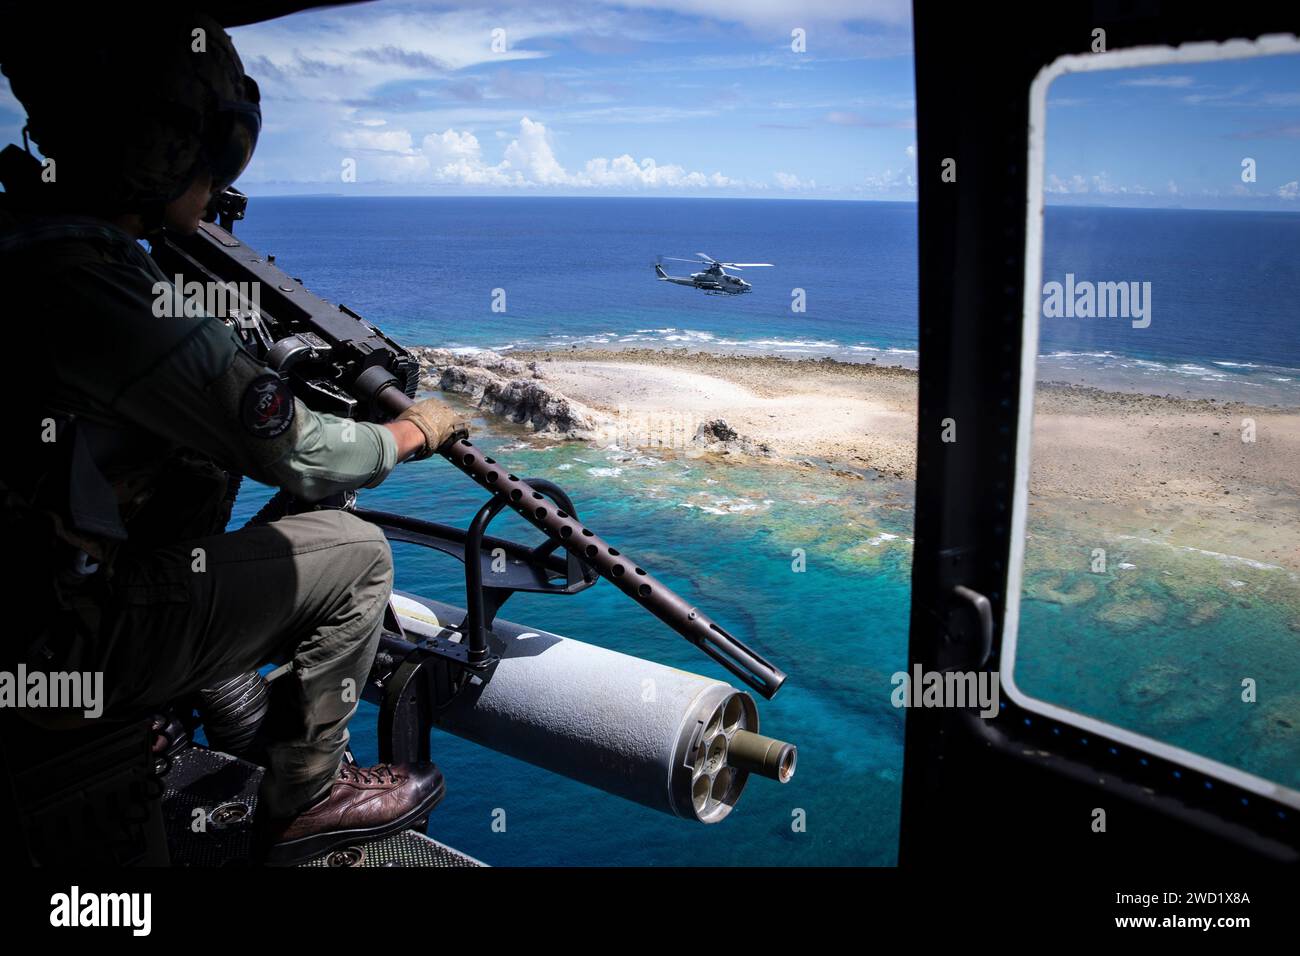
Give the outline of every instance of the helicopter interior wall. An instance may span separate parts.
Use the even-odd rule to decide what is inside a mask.
[[[1064,54],[1088,52],[1096,29],[1105,30],[1107,49],[1247,38],[1300,31],[1298,12],[1224,5],[1107,2],[1046,7],[1026,4],[945,7],[942,17],[923,3],[914,4],[918,132],[920,381],[917,487],[909,666],[982,668],[998,657],[1007,586],[1020,388],[1030,87],[1038,71]],[[1119,759],[1044,745],[1030,722],[1000,718],[991,725],[957,711],[916,708],[907,712],[900,863],[920,867],[950,862],[956,854],[973,861],[1001,860],[1083,868],[1159,862],[1195,865],[1298,858],[1294,830],[1280,832],[1221,803],[1136,778]],[[961,584],[989,598],[994,613],[991,654],[980,633],[979,617],[953,589]],[[1096,806],[1109,808],[1107,834],[1096,834],[1088,824]],[[940,421],[956,415],[962,440],[944,443]],[[956,181],[940,178],[944,160],[955,160]]]

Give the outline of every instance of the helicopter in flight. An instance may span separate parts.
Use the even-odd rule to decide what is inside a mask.
[[[711,294],[741,294],[753,291],[750,283],[726,272],[726,269],[737,269],[759,267],[772,267],[772,263],[742,263],[720,262],[703,253],[695,253],[707,266],[703,271],[694,273],[688,277],[669,276],[661,265],[662,258],[698,264],[697,260],[671,257],[661,257],[655,264],[656,275],[661,280],[676,284],[695,287]]]

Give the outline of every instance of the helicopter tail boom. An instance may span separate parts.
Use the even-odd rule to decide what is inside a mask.
[[[675,284],[690,286],[695,286],[696,282],[693,278],[679,277],[668,275],[660,264],[656,262],[655,267],[655,272],[658,279]]]

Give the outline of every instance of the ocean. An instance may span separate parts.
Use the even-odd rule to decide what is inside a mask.
[[[813,472],[563,444],[536,447],[518,427],[476,418],[476,443],[525,477],[548,477],[566,487],[587,524],[790,673],[785,690],[760,707],[764,730],[800,746],[798,773],[788,786],[753,778],[734,813],[718,827],[688,824],[436,732],[432,752],[448,778],[448,796],[431,818],[430,834],[492,864],[688,865],[887,865],[896,862],[904,713],[890,705],[891,674],[906,667],[912,509],[910,484],[883,480],[852,481]],[[563,198],[254,198],[237,233],[327,299],[344,303],[404,343],[468,349],[681,347],[915,365],[917,334],[916,218],[914,205],[851,202]],[[1300,346],[1289,292],[1300,286],[1300,215],[1063,208],[1048,209],[1044,278],[1152,282],[1152,323],[1143,330],[1110,318],[1045,321],[1039,378],[1173,394],[1238,399],[1300,407]],[[1129,648],[1126,673],[1077,681],[1091,628],[1077,622],[1061,644],[1027,640],[1023,683],[1092,713],[1106,712],[1261,772],[1295,779],[1294,738],[1268,725],[1218,724],[1216,704],[1202,702],[1186,724],[1168,693],[1194,664],[1159,618],[1113,619],[1112,640]],[[723,679],[729,675],[604,583],[571,598],[515,596],[502,617]],[[362,493],[365,505],[464,525],[484,499],[466,477],[435,460],[399,468],[381,487]],[[1236,576],[1263,575],[1273,587],[1255,588],[1194,634],[1207,651],[1230,628],[1233,663],[1277,661],[1286,613],[1268,611],[1280,588],[1272,571],[1246,568]],[[655,258],[696,254],[776,266],[742,271],[755,290],[746,296],[712,296],[654,280]],[[461,565],[439,555],[396,544],[398,587],[463,604]],[[365,704],[352,729],[358,759],[373,759],[375,709]],[[1060,603],[1027,601],[1025,613],[1041,636],[1059,627]],[[247,485],[233,523],[246,521],[269,492]],[[530,541],[531,529],[507,515],[501,526]],[[1161,642],[1160,656],[1143,659],[1137,639]],[[806,549],[807,571],[792,571],[792,551]],[[1244,755],[1241,734],[1254,732],[1260,744]],[[795,290],[803,290],[806,312],[791,311]],[[665,261],[671,274],[691,272],[689,263]],[[491,826],[504,810],[505,832]]]
[[[455,348],[680,347],[915,365],[917,341],[916,217],[914,204],[839,201],[571,198],[307,198],[254,198],[238,233],[333,301],[341,301],[402,340]],[[1043,322],[1039,378],[1145,391],[1300,407],[1300,337],[1295,334],[1300,276],[1300,214],[1056,207],[1046,209],[1044,282],[1071,274],[1083,282],[1151,282],[1153,305],[1150,327],[1138,330],[1122,320],[1076,319]],[[754,289],[745,296],[710,296],[653,279],[657,257],[694,258],[699,251],[723,261],[776,263],[774,268],[741,270]],[[663,261],[672,276],[696,271],[689,262]],[[505,311],[493,311],[494,290],[503,290]],[[791,310],[800,289],[805,311]]]

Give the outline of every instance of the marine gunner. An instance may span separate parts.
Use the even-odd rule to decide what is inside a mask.
[[[0,44],[0,64],[28,115],[25,130],[47,159],[44,166],[16,148],[10,149],[0,205],[0,268],[11,324],[21,315],[41,331],[42,350],[21,357],[2,383],[12,438],[3,466],[3,531],[12,553],[25,553],[23,573],[6,579],[6,606],[38,606],[44,626],[23,634],[6,655],[48,670],[103,672],[109,717],[140,715],[219,681],[272,662],[291,665],[272,685],[259,814],[267,863],[294,864],[338,845],[401,829],[428,813],[445,792],[442,776],[434,764],[356,767],[343,760],[352,715],[377,649],[394,573],[390,551],[381,530],[340,509],[312,510],[223,534],[238,475],[275,485],[308,502],[382,482],[399,461],[427,458],[466,424],[437,398],[419,402],[391,424],[352,423],[307,409],[280,377],[243,347],[235,331],[217,316],[155,315],[155,283],[169,281],[138,242],[164,230],[192,235],[212,198],[236,179],[251,157],[261,125],[259,94],[224,30],[209,17],[172,12],[150,22],[45,23],[8,24]]]

